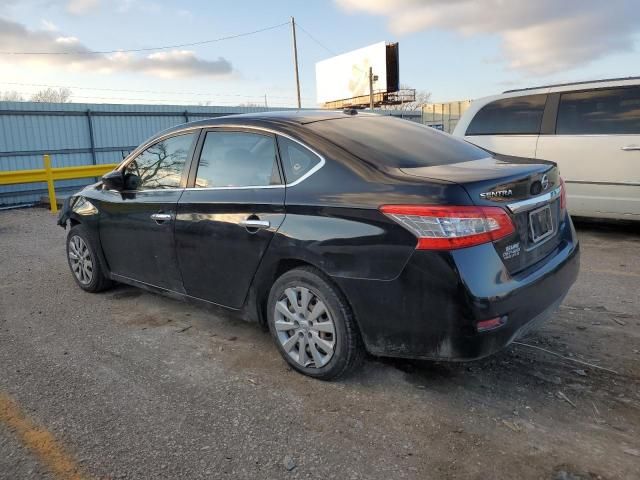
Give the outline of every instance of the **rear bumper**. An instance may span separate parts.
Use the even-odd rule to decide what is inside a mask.
[[[390,281],[335,278],[351,303],[368,351],[374,355],[461,361],[481,358],[496,352],[533,327],[553,315],[577,278],[579,267],[579,247],[571,221],[566,224],[560,244],[543,261],[514,276],[509,274],[492,244],[487,244],[451,252],[415,251],[399,277]],[[506,315],[506,323],[496,329],[478,333],[477,322]]]

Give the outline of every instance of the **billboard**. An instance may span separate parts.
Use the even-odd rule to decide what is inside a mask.
[[[316,63],[316,78],[317,102],[322,104],[334,101],[369,95],[369,68],[372,67],[374,76],[379,77],[373,83],[373,92],[385,92],[398,90],[398,71],[397,44],[387,45],[384,41],[333,57]]]

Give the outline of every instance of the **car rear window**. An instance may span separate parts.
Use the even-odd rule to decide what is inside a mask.
[[[378,165],[396,168],[409,168],[442,165],[474,160],[490,156],[487,152],[466,142],[426,126],[411,121],[387,117],[363,115],[306,124],[310,129],[360,158]]]

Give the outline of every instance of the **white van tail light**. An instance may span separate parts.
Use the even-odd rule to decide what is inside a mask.
[[[495,241],[511,234],[515,231],[513,223],[506,211],[499,207],[459,206],[384,205],[379,210],[418,237],[417,250],[428,250],[432,249],[445,250],[458,249]]]

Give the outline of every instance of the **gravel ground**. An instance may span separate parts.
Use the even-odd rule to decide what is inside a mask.
[[[640,479],[640,232],[637,227],[579,225],[583,253],[581,275],[556,317],[524,340],[528,344],[610,369],[615,373],[584,366],[520,344],[486,360],[465,364],[369,359],[358,373],[333,384],[314,381],[289,370],[264,331],[222,312],[211,311],[124,286],[94,296],[76,288],[64,258],[64,231],[55,225],[54,218],[43,208],[0,212],[0,394],[12,399],[30,421],[52,434],[59,448],[67,452],[85,478],[337,478],[616,479]],[[21,433],[0,417],[0,479],[62,478],[46,449],[28,448]]]

